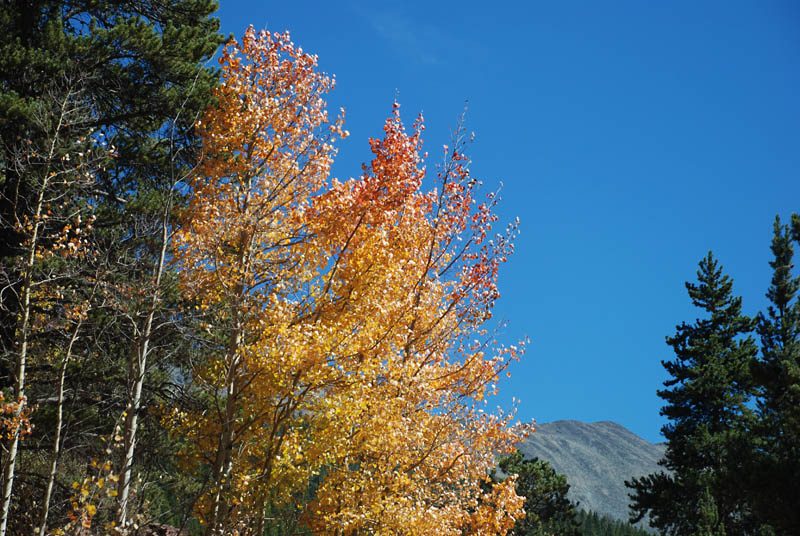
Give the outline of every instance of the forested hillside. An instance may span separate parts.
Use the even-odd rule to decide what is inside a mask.
[[[594,512],[588,512],[581,510],[577,517],[580,524],[580,533],[584,536],[648,536],[651,534],[643,529],[631,526],[629,523],[598,514]]]

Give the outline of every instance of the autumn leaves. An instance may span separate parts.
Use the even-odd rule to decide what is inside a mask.
[[[343,183],[329,178],[335,140],[347,136],[341,117],[329,122],[324,95],[333,88],[334,80],[316,71],[316,59],[293,45],[288,35],[248,30],[241,43],[228,45],[222,57],[222,84],[217,93],[218,104],[200,121],[204,158],[190,185],[192,193],[173,246],[182,291],[193,303],[204,335],[190,383],[202,405],[166,414],[164,421],[173,434],[187,438],[181,456],[186,470],[208,474],[196,511],[209,534],[261,534],[266,526],[293,521],[320,534],[503,534],[523,512],[511,480],[490,487],[485,481],[496,454],[508,451],[528,430],[511,424],[511,416],[484,413],[482,400],[518,350],[498,348],[482,329],[496,298],[498,265],[511,253],[515,225],[499,236],[492,235],[494,197],[477,204],[477,181],[469,174],[462,131],[446,158],[431,191],[423,191],[422,117],[407,134],[396,106],[384,125],[384,138],[369,140],[374,157],[361,176]]]

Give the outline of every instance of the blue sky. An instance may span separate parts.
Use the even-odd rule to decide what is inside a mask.
[[[696,319],[682,283],[695,277],[696,264],[711,248],[729,273],[749,315],[763,307],[769,279],[769,245],[774,217],[800,211],[800,3],[787,2],[624,2],[502,2],[490,8],[488,2],[262,2],[223,0],[219,14],[224,32],[241,35],[249,24],[274,31],[290,30],[294,42],[320,57],[320,69],[337,76],[337,88],[328,100],[333,111],[345,106],[350,137],[342,143],[333,174],[341,178],[359,175],[360,162],[369,158],[368,136],[379,136],[396,94],[408,125],[421,110],[426,120],[425,149],[437,156],[468,99],[467,128],[477,134],[470,151],[473,172],[489,189],[503,183],[500,221],[522,220],[516,253],[502,271],[496,318],[509,321],[502,338],[510,343],[526,335],[532,339],[526,356],[512,367],[512,378],[502,381],[498,404],[507,408],[515,395],[521,420],[614,420],[650,441],[661,441],[658,390],[666,377],[659,360],[672,358],[664,339],[681,322]]]

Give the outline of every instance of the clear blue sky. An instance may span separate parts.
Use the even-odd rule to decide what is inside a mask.
[[[249,24],[275,31],[291,30],[294,42],[320,57],[321,70],[337,75],[338,88],[330,98],[332,110],[345,106],[350,137],[342,143],[334,174],[342,178],[359,175],[360,162],[370,157],[366,138],[377,135],[397,93],[408,125],[420,110],[426,118],[425,148],[436,156],[468,99],[467,127],[477,133],[470,151],[473,171],[489,188],[503,182],[501,222],[520,216],[522,231],[515,256],[504,267],[496,317],[509,320],[503,338],[509,343],[526,334],[532,339],[527,354],[502,384],[498,404],[508,408],[512,395],[521,400],[518,417],[544,422],[561,419],[615,420],[650,441],[661,441],[661,401],[655,394],[666,377],[659,360],[672,358],[664,339],[682,321],[696,319],[682,282],[694,278],[698,260],[711,248],[734,280],[734,291],[744,296],[744,310],[751,315],[763,307],[769,278],[769,245],[774,217],[800,211],[800,3],[771,1],[583,2],[451,2],[269,2],[223,0],[219,14],[224,32],[241,35]]]

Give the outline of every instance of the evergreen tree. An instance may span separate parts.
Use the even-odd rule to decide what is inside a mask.
[[[595,512],[588,512],[581,510],[577,514],[576,519],[580,526],[579,533],[583,536],[649,536],[650,533],[643,529],[622,521],[599,515]],[[553,534],[561,534],[557,532]]]
[[[800,277],[792,275],[794,250],[792,241],[800,239],[800,217],[793,213],[794,232],[776,217],[771,248],[774,257],[770,264],[773,270],[771,284],[766,295],[770,302],[766,312],[757,316],[757,330],[761,340],[761,358],[753,368],[759,389],[758,424],[756,432],[759,442],[757,451],[752,458],[748,490],[759,520],[781,534],[800,534],[800,509],[796,506],[800,493],[800,300],[798,296]]]
[[[556,534],[563,536],[578,536],[577,505],[567,498],[569,487],[565,476],[559,474],[545,461],[535,458],[526,460],[521,453],[518,451],[500,459],[498,467],[506,475],[517,474],[516,490],[518,495],[525,497],[525,505],[526,517],[517,522],[511,534],[518,536],[534,536]]]
[[[3,394],[10,400],[24,394],[39,406],[32,416],[37,423],[27,451],[19,452],[26,471],[15,480],[16,438],[2,442],[3,490],[0,535],[39,525],[41,503],[53,445],[54,395],[58,369],[46,358],[44,349],[63,347],[63,336],[52,329],[33,331],[24,311],[55,311],[53,298],[29,293],[32,272],[23,261],[33,246],[22,222],[41,219],[38,248],[57,245],[58,229],[88,207],[97,219],[89,241],[98,254],[69,273],[83,285],[102,272],[103,284],[74,349],[89,341],[81,350],[91,355],[90,366],[64,368],[65,391],[73,393],[58,456],[68,466],[64,453],[87,455],[87,449],[102,452],[103,444],[88,439],[110,434],[126,407],[137,409],[126,413],[125,451],[133,450],[126,430],[136,430],[135,419],[152,400],[168,391],[154,382],[159,376],[146,375],[141,349],[157,347],[158,340],[178,340],[169,311],[176,294],[168,291],[169,276],[155,277],[163,268],[163,252],[175,184],[197,162],[198,146],[193,126],[198,114],[209,105],[217,73],[203,65],[221,44],[214,0],[132,0],[128,1],[12,0],[0,5],[0,250],[2,301],[0,308],[0,385],[14,387]],[[51,180],[49,173],[31,173],[30,159],[53,160],[68,177],[76,174],[75,156],[90,150],[104,158],[92,160],[91,183]],[[68,507],[69,484],[79,473],[57,479],[52,517],[63,521]],[[49,203],[46,221],[35,214],[43,198]],[[69,117],[55,128],[41,117]],[[159,439],[157,419],[151,429],[139,432]],[[142,457],[140,463],[162,464],[163,459]],[[54,147],[52,155],[43,159],[40,147]],[[68,113],[59,113],[59,103],[69,106]],[[148,325],[163,326],[157,333],[150,332]],[[144,377],[151,384],[140,394]],[[20,298],[30,295],[30,305]]]
[[[36,188],[16,163],[30,144],[43,145],[50,132],[38,118],[40,109],[53,106],[53,97],[77,86],[92,111],[92,118],[64,125],[60,137],[67,140],[83,136],[88,127],[113,147],[116,158],[108,158],[97,170],[95,194],[115,210],[106,213],[105,227],[128,220],[128,228],[146,204],[158,203],[152,192],[169,180],[173,167],[190,164],[195,155],[189,150],[194,144],[193,123],[198,112],[205,108],[216,80],[214,72],[199,65],[213,54],[221,42],[217,21],[208,16],[217,8],[214,0],[192,0],[95,2],[42,0],[13,0],[0,5],[0,196],[0,255],[6,266],[14,265],[8,259],[22,254],[22,236],[13,228],[14,221],[32,213]],[[0,328],[0,341],[6,351],[12,346],[19,308],[13,297],[19,292],[4,292]],[[186,151],[178,151],[165,142],[164,127],[170,127],[169,136]],[[11,276],[9,282],[17,291],[21,283]]]
[[[701,505],[707,489],[716,505],[721,525],[729,536],[748,533],[750,520],[747,509],[742,503],[743,467],[750,441],[749,434],[754,416],[748,405],[752,388],[750,366],[757,352],[753,338],[746,336],[752,329],[752,321],[741,313],[741,298],[732,295],[732,280],[724,274],[711,252],[699,263],[698,284],[685,283],[693,304],[708,315],[692,324],[682,323],[666,342],[674,349],[676,359],[661,362],[671,377],[657,394],[667,402],[660,412],[671,421],[661,429],[668,442],[662,466],[668,471],[649,475],[626,483],[632,490],[632,521],[637,522],[649,514],[652,525],[665,534],[689,535],[699,526],[703,515]]]
[[[699,505],[699,523],[697,528],[692,534],[692,536],[725,536],[725,531],[724,527],[720,522],[719,515],[715,500],[711,495],[709,488],[705,485],[702,499]]]

